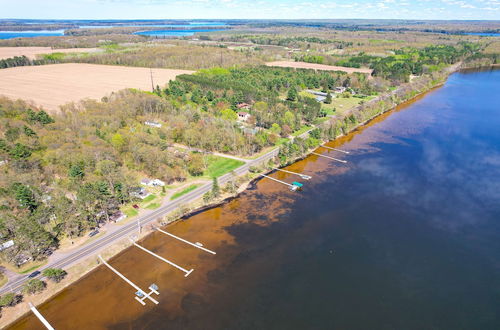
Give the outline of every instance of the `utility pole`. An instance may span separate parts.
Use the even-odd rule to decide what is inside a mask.
[[[153,79],[152,68],[150,68],[150,74],[151,80],[152,92],[156,91],[155,90]]]

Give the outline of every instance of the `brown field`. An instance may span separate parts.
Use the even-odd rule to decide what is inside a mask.
[[[13,99],[24,99],[51,111],[58,111],[60,105],[70,102],[76,102],[85,98],[100,99],[112,92],[127,88],[133,88],[151,91],[151,77],[149,68],[129,67],[102,65],[68,63],[70,64],[61,64],[17,67],[0,70],[0,94]],[[162,86],[180,74],[190,74],[194,71],[167,69],[152,69],[154,85]]]
[[[372,69],[364,68],[352,68],[348,67],[334,66],[319,64],[302,62],[286,61],[277,61],[273,62],[269,62],[265,64],[268,66],[281,67],[286,67],[306,69],[322,70],[329,71],[342,71],[348,73],[355,73],[353,72],[366,73],[371,75],[373,71]]]
[[[97,48],[79,48],[57,49],[53,49],[49,47],[0,47],[0,60],[2,59],[11,58],[15,56],[21,56],[23,55],[31,59],[35,59],[38,55],[42,54],[59,53],[71,53],[92,52],[96,52],[101,50]]]

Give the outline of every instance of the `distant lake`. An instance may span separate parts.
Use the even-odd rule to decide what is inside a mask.
[[[137,32],[134,34],[142,35],[158,37],[177,36],[191,36],[195,34],[195,33],[206,32],[210,32],[223,31],[227,29],[191,29],[189,30],[161,30],[147,31]]]
[[[85,29],[110,28],[117,27],[156,27],[183,28],[202,27],[213,26],[217,26],[226,27],[227,24],[220,22],[191,22],[188,24],[161,24],[157,25],[141,24],[118,25],[83,25],[78,27]]]
[[[472,35],[481,36],[496,37],[500,37],[500,33],[465,33],[465,35]]]
[[[63,36],[64,34],[64,30],[55,30],[51,31],[47,30],[41,30],[39,31],[0,31],[0,39],[24,38],[27,37],[36,37],[57,36]]]

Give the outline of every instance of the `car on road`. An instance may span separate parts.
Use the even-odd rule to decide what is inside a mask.
[[[35,271],[33,272],[29,275],[28,274],[28,278],[33,278],[39,275],[40,274],[42,273],[39,271]]]
[[[94,230],[91,232],[90,232],[88,236],[91,237],[92,237],[98,234],[99,232],[100,231],[96,229]]]

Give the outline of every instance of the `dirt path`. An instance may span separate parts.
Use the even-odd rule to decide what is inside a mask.
[[[352,73],[356,72],[361,73],[365,73],[371,75],[373,71],[372,69],[364,68],[354,68],[348,67],[334,66],[319,64],[302,62],[284,61],[276,61],[274,62],[270,62],[266,63],[267,66],[282,67],[300,68],[305,69],[309,69],[329,71],[342,71],[348,73]]]

